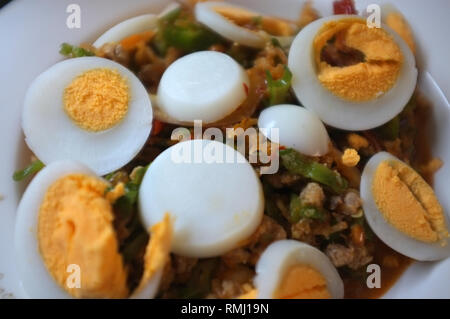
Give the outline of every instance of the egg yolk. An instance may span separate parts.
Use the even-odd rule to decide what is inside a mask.
[[[309,266],[300,264],[291,267],[286,272],[277,290],[274,295],[274,298],[281,299],[323,299],[332,298],[328,290],[326,281],[320,272]]]
[[[363,19],[350,18],[325,23],[314,39],[313,44],[318,79],[324,87],[342,99],[354,102],[359,102],[373,100],[392,88],[396,82],[403,62],[402,52],[391,36],[384,30],[380,28],[369,28]]]
[[[385,219],[398,230],[412,238],[427,243],[432,243],[440,241],[444,246],[449,235],[446,225],[443,209],[430,186],[426,183],[420,175],[407,165],[399,161],[383,161],[377,166],[372,183],[372,191],[373,197],[378,208]]]
[[[173,235],[173,223],[169,214],[166,212],[162,221],[152,226],[150,230],[151,236],[149,243],[148,243],[144,257],[144,271],[139,285],[135,291],[138,292],[145,288],[145,286],[153,277],[158,271],[163,269],[169,258]]]
[[[113,226],[114,217],[111,204],[105,197],[106,183],[97,178],[81,174],[72,174],[59,179],[49,187],[40,206],[38,224],[38,238],[40,251],[48,271],[59,284],[71,295],[78,298],[120,298],[128,296],[127,276]],[[72,264],[79,265],[80,287],[74,287],[69,285],[71,273],[67,267]]]
[[[68,115],[77,125],[86,130],[96,132],[106,130],[118,124],[125,116],[128,110],[128,105],[130,97],[128,84],[125,78],[122,77],[117,70],[102,68],[87,71],[78,76],[65,88],[63,100],[64,104],[64,110]]]
[[[387,15],[386,20],[386,24],[401,36],[403,40],[407,43],[413,53],[415,53],[415,44],[413,34],[408,23],[400,13],[396,12],[392,12]]]
[[[358,153],[355,149],[351,148],[347,148],[344,152],[341,159],[343,164],[348,167],[352,167],[356,166],[359,162],[360,161],[360,157]]]

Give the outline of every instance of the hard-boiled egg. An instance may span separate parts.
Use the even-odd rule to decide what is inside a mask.
[[[93,44],[96,48],[100,48],[102,46],[107,43],[114,43],[119,41],[129,36],[151,30],[155,29],[157,26],[158,16],[151,14],[147,14],[135,17],[134,17],[121,22],[108,30],[97,39]]]
[[[136,76],[130,71],[116,62],[98,57],[80,57],[59,62],[41,74],[33,81],[26,94],[22,118],[22,124],[26,142],[35,155],[46,164],[59,160],[77,160],[87,165],[99,175],[103,175],[121,167],[135,157],[145,143],[150,133],[153,118],[150,99],[145,88]]]
[[[450,242],[448,230],[450,229],[449,217],[440,204],[432,189],[416,171],[395,157],[385,152],[379,152],[371,158],[364,168],[361,180],[360,191],[365,217],[371,228],[379,238],[389,246],[400,253],[417,260],[438,260],[450,256]]]
[[[307,244],[294,240],[281,240],[275,242],[268,246],[261,256],[256,265],[256,276],[254,280],[254,284],[257,291],[257,298],[296,299],[343,298],[344,294],[344,285],[336,269],[326,255],[319,250]]]
[[[177,3],[171,3],[164,9],[163,9],[159,15],[151,14],[146,14],[131,18],[123,21],[114,26],[108,30],[97,39],[93,44],[96,48],[100,48],[102,46],[107,43],[116,43],[130,36],[152,30],[157,28],[158,17],[159,18],[172,11],[180,8],[180,5]]]
[[[236,110],[247,97],[247,89],[249,85],[249,79],[244,69],[228,55],[212,51],[200,51],[183,57],[177,60],[169,66],[162,76],[157,93],[158,107],[170,117],[180,121],[188,121],[201,120],[205,123],[211,123],[219,120]]]
[[[156,223],[167,212],[174,217],[174,235],[172,251],[177,254],[194,257],[207,257],[218,256],[236,247],[238,243],[251,235],[260,223],[262,217],[264,202],[261,184],[253,168],[242,155],[229,146],[217,141],[199,140],[191,140],[178,143],[164,151],[152,162],[143,179],[139,193],[138,204],[143,223],[148,227]]]
[[[410,26],[405,18],[395,6],[390,3],[382,5],[381,9],[382,17],[382,21],[393,30],[402,37],[402,38],[409,46],[414,54],[416,50],[416,47],[413,32]]]
[[[14,239],[18,271],[24,290],[29,298],[124,298],[130,294],[127,284],[127,274],[122,257],[119,252],[119,246],[113,225],[114,217],[111,198],[106,194],[108,183],[83,164],[72,161],[58,161],[47,166],[35,176],[26,190],[18,207]],[[171,240],[172,228],[170,218],[166,216],[152,228],[152,235],[144,261],[144,274],[139,287],[132,296],[138,298],[152,298],[155,294],[161,278],[161,272],[168,257]]]
[[[258,119],[258,124],[259,128],[265,128],[268,130],[262,130],[263,133],[268,132],[276,127],[279,131],[279,144],[294,149],[303,154],[313,156],[320,156],[328,153],[329,137],[325,127],[318,117],[310,111],[302,107],[295,105],[284,104],[270,107],[262,111]]]
[[[268,17],[261,14],[239,6],[222,2],[205,2],[201,3],[197,3],[195,7],[195,16],[198,21],[227,39],[239,44],[255,48],[263,48],[272,36],[279,37],[284,42],[290,42],[289,39],[295,32],[296,26],[292,23],[279,19]]]
[[[293,74],[292,87],[300,102],[308,109],[312,110],[327,124],[341,129],[352,130],[366,130],[382,125],[394,117],[404,108],[414,91],[417,78],[417,71],[413,54],[403,39],[384,25],[380,28],[369,28],[366,24],[366,20],[354,15],[338,15],[319,19],[309,24],[299,32],[292,44],[289,54],[288,65]]]

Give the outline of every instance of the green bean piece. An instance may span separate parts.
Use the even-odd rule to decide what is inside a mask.
[[[323,210],[319,208],[312,205],[306,205],[301,201],[300,197],[296,195],[292,195],[290,202],[290,212],[291,222],[295,223],[299,221],[304,218],[324,220],[325,214]]]
[[[292,74],[286,65],[282,78],[278,79],[279,80],[274,80],[270,72],[266,69],[266,75],[267,87],[269,94],[269,105],[274,105],[279,104],[285,102],[289,93],[289,90],[291,86],[292,78]]]
[[[13,176],[13,180],[16,181],[20,181],[26,178],[27,177],[32,175],[36,173],[41,170],[44,166],[44,165],[40,160],[36,160],[22,170],[14,172]]]
[[[280,155],[283,166],[292,173],[304,176],[329,187],[333,191],[337,193],[342,193],[347,189],[348,183],[346,179],[342,177],[339,173],[322,164],[315,161],[299,153],[292,149],[285,149],[280,151]]]
[[[167,48],[171,46],[179,49],[187,53],[197,51],[204,50],[216,43],[221,42],[221,38],[216,34],[204,27],[188,16],[187,16],[179,9],[174,9],[158,20],[158,32],[153,41],[152,40],[153,45],[161,55],[165,55]]]
[[[74,46],[67,43],[62,43],[60,47],[60,49],[59,53],[67,57],[76,58],[74,57],[93,56],[95,55],[95,53],[80,47]]]

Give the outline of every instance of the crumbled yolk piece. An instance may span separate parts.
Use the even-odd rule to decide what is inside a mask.
[[[355,133],[351,133],[347,135],[347,140],[349,144],[352,148],[356,150],[360,150],[361,148],[365,148],[369,146],[369,144],[368,140],[364,137]]]
[[[255,23],[255,18],[260,25],[261,29],[267,32],[272,35],[277,36],[288,36],[293,35],[295,31],[291,24],[287,21],[281,20],[283,19],[264,16],[265,17],[258,16],[251,12],[244,9],[232,7],[224,6],[225,7],[218,6],[213,9],[228,20],[239,26],[250,26]]]
[[[61,178],[52,184],[48,189],[45,195],[39,211],[38,228],[38,238],[40,251],[48,271],[53,277],[68,293],[77,298],[122,298],[127,296],[128,292],[126,281],[127,275],[119,249],[113,225],[114,216],[110,202],[103,195],[108,184],[97,178],[80,174],[72,174]],[[80,268],[80,288],[69,288],[66,281],[71,274],[66,268],[71,264],[77,264]]]
[[[380,28],[369,28],[363,19],[350,18],[337,21],[332,21],[325,24],[318,33],[314,40],[314,51],[318,78],[322,85],[335,95],[348,101],[359,102],[373,100],[392,88],[395,84],[403,62],[403,56],[400,49],[391,36],[384,30]],[[326,62],[321,60],[321,53],[323,48],[334,39],[341,39],[346,47],[359,51],[364,54],[364,61],[351,65],[341,67],[337,66],[331,66]]]
[[[169,214],[166,213],[161,221],[152,226],[150,230],[151,234],[151,237],[146,249],[144,257],[144,271],[139,285],[136,290],[138,292],[143,289],[145,286],[153,277],[158,271],[163,269],[169,258],[173,235],[173,222]]]
[[[342,156],[342,162],[345,166],[349,167],[353,167],[357,165],[359,163],[360,157],[358,153],[355,149],[349,148],[347,148],[344,152]]]
[[[276,299],[321,299],[332,298],[328,290],[325,278],[315,269],[309,266],[300,264],[293,266],[287,270],[274,296]]]
[[[401,36],[403,40],[407,43],[413,53],[415,53],[415,44],[413,34],[411,29],[408,23],[400,13],[396,12],[392,12],[387,15],[386,20],[386,24]]]
[[[118,124],[125,116],[128,110],[129,97],[129,89],[127,81],[120,75],[118,71],[104,68],[100,68],[87,71],[76,77],[65,89],[63,98],[65,111],[74,122],[83,129],[96,132],[108,129]]]
[[[432,189],[423,179],[418,173],[404,163],[397,161],[383,161],[379,165],[376,170],[372,184],[372,191],[375,202],[378,208],[386,220],[397,229],[410,237],[423,242],[432,243],[440,241],[443,246],[449,236],[442,207],[438,201]]]
[[[106,198],[112,205],[117,199],[125,194],[125,186],[123,182],[118,182],[115,187],[111,190],[106,193]]]

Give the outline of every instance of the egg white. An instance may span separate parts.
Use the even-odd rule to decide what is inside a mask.
[[[319,19],[309,24],[298,33],[291,46],[288,59],[288,65],[293,75],[292,82],[292,87],[297,97],[306,108],[314,111],[327,125],[346,130],[365,130],[377,127],[387,122],[401,112],[415,90],[417,79],[417,70],[415,64],[415,57],[408,46],[401,37],[388,27],[384,25],[381,27],[391,35],[403,54],[404,60],[396,82],[391,89],[376,99],[364,102],[355,102],[347,101],[336,96],[322,85],[317,76],[314,59],[313,41],[321,27],[327,22],[350,18],[362,18],[354,15],[335,15]]]
[[[254,280],[255,287],[258,291],[258,298],[265,299],[273,299],[275,293],[289,268],[297,264],[307,265],[318,271],[323,276],[327,283],[327,288],[332,298],[336,299],[344,297],[344,285],[336,269],[327,256],[316,248],[305,243],[294,240],[279,240],[269,245],[259,259],[256,265],[256,276]]]
[[[213,9],[216,7],[226,7],[243,9],[251,12],[250,10],[239,6],[221,2],[205,2],[201,3],[197,3],[195,7],[195,16],[198,21],[230,41],[254,48],[264,48],[267,38],[262,32],[258,33],[237,25],[230,21]],[[261,14],[254,12],[255,16],[261,16]]]
[[[56,282],[48,271],[39,250],[38,235],[38,226],[39,210],[48,188],[60,178],[69,174],[83,174],[95,176],[94,172],[84,165],[78,162],[70,161],[59,161],[51,164],[42,169],[32,180],[25,191],[19,204],[16,214],[14,241],[15,258],[19,276],[22,285],[26,293],[29,298],[71,298],[71,296]]]
[[[442,259],[450,256],[450,240],[447,240],[447,245],[443,247],[440,242],[432,243],[425,243],[412,238],[404,234],[386,221],[376,204],[372,192],[372,186],[374,175],[379,164],[384,161],[401,161],[394,156],[386,152],[380,152],[371,157],[371,158],[365,166],[362,175],[360,189],[360,194],[363,201],[364,216],[370,227],[379,238],[388,246],[400,253],[413,259],[423,261],[429,261]],[[447,227],[450,230],[450,223],[448,213],[444,211]]]
[[[159,84],[157,94],[158,109],[170,119],[174,119],[181,122],[192,122],[196,120],[201,120],[205,123],[211,123],[219,120],[230,114],[238,108],[247,97],[244,85],[249,86],[249,78],[244,69],[234,60],[229,56],[223,53],[211,51],[199,51],[180,58],[170,65],[164,73]]]
[[[144,145],[151,131],[153,117],[150,99],[145,88],[139,80],[130,70],[115,62],[107,59],[96,57],[83,57],[65,60],[54,65],[38,76],[31,84],[26,94],[22,116],[22,125],[27,145],[42,162],[48,164],[54,161],[69,159],[79,161],[87,165],[99,175],[104,175],[120,168],[134,158]],[[117,70],[128,82],[130,97],[127,113],[120,123],[109,129],[98,132],[93,132],[82,129],[73,122],[65,112],[63,106],[63,92],[73,79],[84,72],[96,68],[107,68]]]
[[[99,37],[92,45],[98,48],[107,43],[113,43],[118,42],[123,39],[134,34],[143,32],[157,28],[158,16],[153,14],[147,14],[135,17],[134,17],[121,22],[114,26]]]
[[[172,246],[172,252],[185,256],[196,257],[211,257],[218,256],[236,247],[239,242],[249,237],[256,229],[261,222],[264,205],[264,200],[261,183],[254,170],[242,155],[229,146],[217,141],[201,140],[190,140],[178,143],[161,153],[152,163],[145,174],[139,191],[138,206],[142,221],[147,229],[162,219],[164,214],[168,212],[175,218],[174,225],[174,236]],[[230,154],[235,158],[235,162],[228,163],[208,162],[205,158],[200,162],[195,163],[197,150],[218,150],[224,154]],[[184,152],[190,153],[189,158],[190,162],[180,161],[175,158]]]
[[[40,253],[37,233],[38,229],[39,210],[48,188],[59,179],[70,174],[82,174],[99,178],[92,170],[79,162],[66,160],[62,161],[54,162],[42,169],[32,180],[25,191],[20,202],[17,210],[14,237],[15,260],[18,267],[18,273],[22,286],[28,298],[60,299],[73,298],[70,294],[63,289],[53,278],[49,272]],[[157,294],[162,275],[162,270],[158,270],[155,274],[140,291],[135,292],[129,297],[136,299],[145,299],[152,298]]]
[[[275,128],[279,128],[279,144],[296,150],[301,153],[311,156],[320,156],[328,153],[329,141],[329,137],[325,127],[319,118],[312,112],[297,105],[283,104],[270,107],[262,111],[258,119],[258,128],[265,128],[269,130]],[[266,131],[262,131],[263,135]]]

